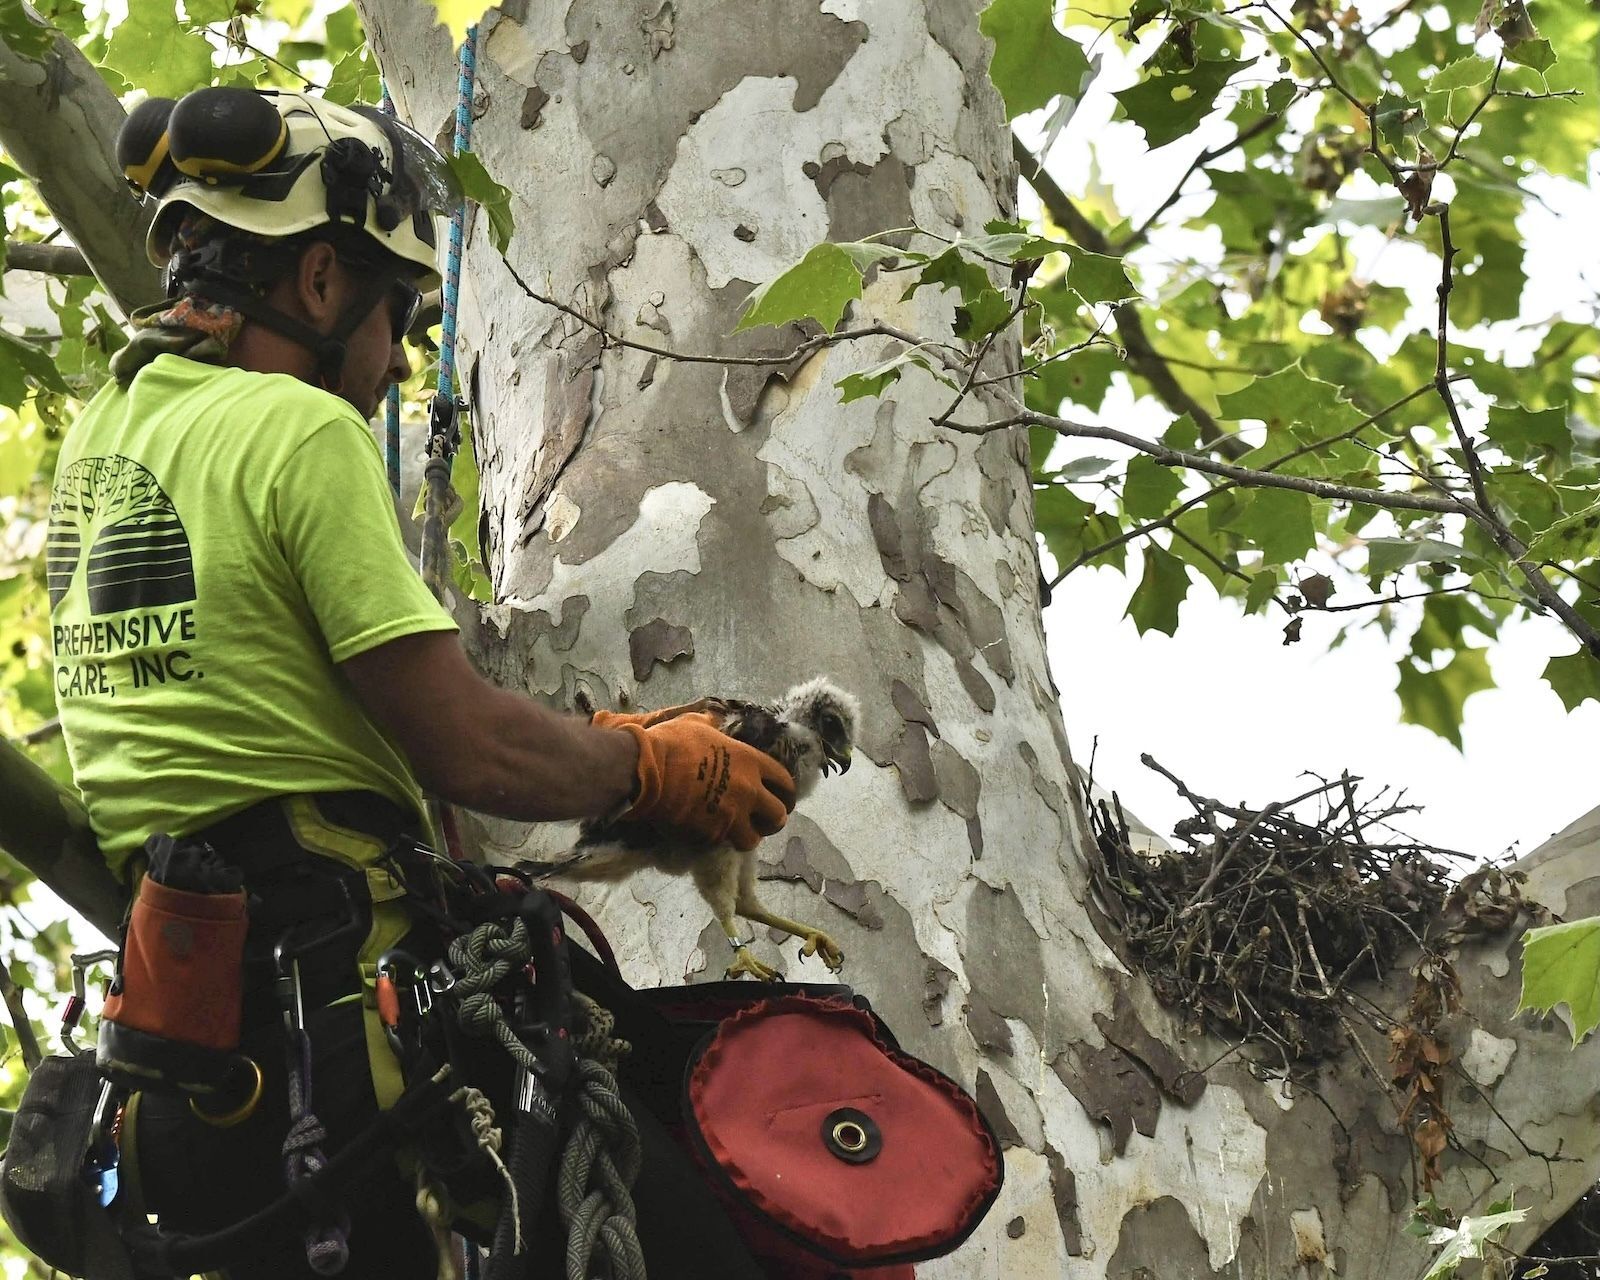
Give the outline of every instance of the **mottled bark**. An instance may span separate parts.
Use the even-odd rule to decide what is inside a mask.
[[[1353,1054],[1324,1068],[1314,1093],[1257,1078],[1227,1045],[1187,1031],[1118,960],[1086,908],[1089,847],[1078,811],[1056,689],[1044,657],[1025,440],[944,435],[929,423],[948,394],[914,373],[883,399],[840,405],[834,381],[883,359],[885,342],[833,348],[778,372],[681,363],[604,345],[591,329],[525,299],[477,223],[470,236],[461,326],[483,476],[482,533],[497,595],[471,638],[481,663],[502,683],[569,705],[580,688],[602,706],[660,706],[710,691],[763,697],[824,671],[861,695],[865,715],[857,769],[820,789],[764,854],[772,906],[831,929],[847,951],[846,978],[870,996],[909,1047],[971,1086],[1008,1142],[1008,1188],[982,1231],[953,1258],[918,1269],[925,1276],[1369,1278],[1419,1275],[1426,1249],[1400,1231],[1416,1188],[1392,1102]],[[729,335],[750,287],[789,266],[812,244],[910,224],[950,236],[1013,212],[1016,175],[972,0],[571,0],[559,5],[512,3],[483,20],[475,150],[517,199],[510,260],[523,277],[617,332],[686,351],[784,352],[794,334]],[[1515,945],[1505,938],[1461,957],[1467,1011],[1447,1029],[1464,1057],[1448,1106],[1469,1153],[1452,1154],[1439,1199],[1468,1212],[1513,1189],[1532,1210],[1528,1236],[1597,1178],[1596,1046],[1571,1054],[1563,1026],[1515,1020]],[[669,983],[719,975],[729,954],[691,884],[647,873],[611,890],[586,891],[637,983]],[[365,0],[361,8],[403,112],[428,133],[445,132],[455,74],[448,38],[412,0]],[[1536,854],[1534,889],[1569,915],[1600,909],[1600,879],[1591,875],[1600,817]],[[950,299],[885,279],[870,283],[859,314],[930,334],[947,331]],[[571,832],[478,822],[477,839],[492,854],[557,852]],[[792,975],[824,976],[765,936],[757,949]],[[1405,1002],[1398,990],[1366,993],[1392,1012]]]

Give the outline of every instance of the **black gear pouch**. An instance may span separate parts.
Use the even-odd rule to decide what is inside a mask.
[[[87,1158],[94,1135],[95,1114],[103,1083],[92,1053],[45,1058],[33,1071],[14,1119],[11,1134],[0,1169],[0,1212],[20,1243],[54,1269],[90,1280],[131,1280],[134,1273],[111,1210],[101,1206],[96,1186],[86,1177]]]

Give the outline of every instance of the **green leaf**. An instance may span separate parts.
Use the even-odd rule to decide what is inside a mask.
[[[362,46],[345,55],[335,66],[323,93],[327,100],[343,105],[371,101],[377,97],[381,78],[380,74],[366,47]]]
[[[1392,93],[1385,93],[1378,101],[1375,107],[1375,116],[1381,136],[1392,147],[1399,147],[1420,133],[1426,123],[1420,103]]]
[[[1557,520],[1535,538],[1528,548],[1527,557],[1536,562],[1575,564],[1591,558],[1600,551],[1600,501],[1586,508]]]
[[[30,380],[48,390],[63,395],[71,394],[49,354],[0,327],[0,404],[13,409],[19,408],[26,397]]]
[[[1192,131],[1212,109],[1218,94],[1234,73],[1249,64],[1235,61],[1207,61],[1186,72],[1149,76],[1139,84],[1115,94],[1129,119],[1144,131],[1150,149],[1159,148]]]
[[[1590,655],[1586,649],[1580,648],[1576,653],[1552,657],[1544,668],[1543,677],[1560,698],[1567,711],[1574,711],[1586,700],[1593,699],[1600,703],[1600,660]]]
[[[1178,627],[1179,606],[1188,592],[1190,581],[1186,568],[1178,559],[1154,542],[1146,542],[1144,549],[1144,572],[1141,581],[1130,599],[1125,616],[1132,617],[1140,635],[1153,630],[1172,636]]]
[[[1549,39],[1539,38],[1520,42],[1514,45],[1508,43],[1506,47],[1506,56],[1509,61],[1529,67],[1542,73],[1548,70],[1558,59]]]
[[[155,96],[179,97],[193,89],[211,84],[213,72],[213,49],[204,36],[178,25],[174,0],[129,0],[127,17],[115,28],[102,60],[104,65],[121,74],[129,83]]]
[[[453,47],[458,47],[465,41],[468,29],[482,18],[490,6],[483,0],[429,0],[437,12],[440,24],[445,26],[450,34]]]
[[[498,251],[504,254],[514,231],[514,221],[511,206],[511,192],[493,179],[472,151],[464,151],[448,158],[449,167],[459,183],[465,197],[479,204],[490,219],[491,240]]]
[[[1128,515],[1140,520],[1150,520],[1165,514],[1181,491],[1183,484],[1181,477],[1171,469],[1142,454],[1129,462],[1122,492],[1124,510]]]
[[[931,260],[902,295],[902,301],[908,300],[922,287],[935,285],[945,289],[956,288],[964,301],[969,301],[986,290],[993,288],[993,283],[983,267],[963,256],[957,248],[950,248]]]
[[[1440,1227],[1429,1236],[1429,1244],[1444,1247],[1424,1276],[1422,1280],[1446,1280],[1454,1276],[1463,1261],[1481,1258],[1484,1243],[1511,1225],[1526,1219],[1526,1210],[1511,1209],[1478,1217],[1464,1217],[1456,1228]]]
[[[1058,94],[1079,98],[1091,68],[1081,44],[1058,31],[1052,18],[1053,0],[994,0],[979,16],[980,29],[994,44],[989,75],[1005,102],[1008,119],[1047,105]]]
[[[1266,563],[1285,563],[1299,559],[1312,549],[1316,541],[1316,529],[1313,514],[1313,500],[1310,495],[1282,488],[1259,489],[1250,494],[1241,512],[1228,523],[1228,528],[1248,538],[1261,549]]]
[[[1139,296],[1127,274],[1121,258],[1074,250],[1071,255],[1066,277],[1069,287],[1087,303],[1116,302]]]
[[[1012,311],[1010,301],[997,290],[987,289],[955,309],[953,328],[956,337],[969,342],[979,342],[1005,325]]]
[[[1121,527],[1113,517],[1096,509],[1093,503],[1081,499],[1062,484],[1038,487],[1034,494],[1036,527],[1059,568],[1064,570],[1089,551],[1111,541],[1121,533]],[[1087,561],[1090,566],[1110,565],[1120,569],[1125,562],[1126,544],[1119,545]]]
[[[1487,83],[1493,74],[1494,64],[1492,60],[1478,55],[1469,55],[1452,62],[1444,67],[1425,84],[1428,92],[1448,92]]]
[[[1367,573],[1370,578],[1378,579],[1410,564],[1440,562],[1459,563],[1477,558],[1462,547],[1433,538],[1375,537],[1365,540],[1368,553]]]
[[[1401,705],[1401,722],[1424,726],[1461,749],[1460,728],[1465,700],[1473,694],[1493,687],[1485,650],[1468,648],[1458,651],[1449,664],[1436,670],[1425,671],[1409,658],[1400,660],[1397,691]]]
[[[0,41],[18,56],[35,61],[42,60],[51,49],[57,31],[48,24],[39,22],[27,12],[21,0],[0,0]]]
[[[1535,456],[1541,450],[1548,450],[1563,458],[1570,457],[1573,443],[1572,432],[1568,424],[1568,411],[1565,405],[1535,411],[1518,404],[1497,404],[1490,406],[1485,435],[1513,456],[1522,457]]]
[[[1567,1004],[1572,1019],[1574,1047],[1600,1024],[1600,916],[1531,929],[1524,936],[1522,995],[1516,1013],[1528,1009],[1548,1013],[1560,1004]]]
[[[862,275],[850,256],[836,244],[822,243],[812,248],[798,264],[753,292],[746,309],[735,328],[735,332],[763,325],[777,326],[805,319],[815,319],[829,332],[836,327],[850,302],[862,297]]]
[[[1280,581],[1276,572],[1269,570],[1254,574],[1251,578],[1247,591],[1244,611],[1248,616],[1262,611],[1274,596]]]
[[[932,371],[926,359],[913,348],[908,348],[873,368],[845,376],[834,383],[841,393],[839,402],[846,403],[870,396],[880,395],[889,386],[898,381],[907,363]]]
[[[1352,426],[1364,417],[1334,384],[1309,376],[1300,362],[1296,362],[1266,376],[1256,378],[1239,390],[1218,396],[1219,420],[1259,419],[1272,431],[1300,422],[1316,424],[1319,436],[1332,434],[1343,427]]]
[[[928,261],[928,255],[915,251],[899,249],[894,246],[871,241],[837,242],[837,247],[847,254],[861,272],[886,260],[898,260],[906,262]]]

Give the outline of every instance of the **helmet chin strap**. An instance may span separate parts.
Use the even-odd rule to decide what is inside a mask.
[[[349,338],[389,290],[401,273],[393,267],[376,267],[340,315],[330,332],[325,334],[269,305],[260,295],[229,280],[205,272],[183,275],[178,282],[181,287],[237,311],[251,321],[263,325],[307,350],[313,355],[317,385],[333,394],[342,391],[344,366]]]

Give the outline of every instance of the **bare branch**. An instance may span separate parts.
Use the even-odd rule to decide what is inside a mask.
[[[5,247],[5,269],[36,272],[61,277],[93,276],[93,272],[80,250],[69,244],[61,244],[7,241]]]

